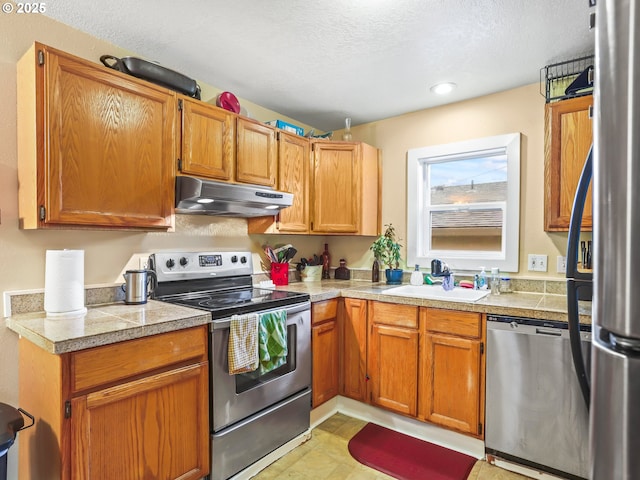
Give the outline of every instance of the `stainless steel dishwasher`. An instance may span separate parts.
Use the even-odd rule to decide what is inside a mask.
[[[567,324],[563,322],[546,321],[525,318],[487,315],[486,416],[485,448],[487,453],[500,458],[571,479],[587,478],[589,464],[588,412],[573,369]],[[581,325],[581,335],[584,357],[590,362],[591,325]]]

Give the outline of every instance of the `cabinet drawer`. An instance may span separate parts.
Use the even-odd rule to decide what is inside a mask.
[[[317,324],[337,317],[337,313],[338,299],[325,300],[327,301],[316,302],[312,303],[311,317],[312,321],[312,326]]]
[[[481,315],[480,313],[445,310],[430,308],[425,308],[426,320],[426,327],[427,331],[431,332],[476,338],[481,338]]]
[[[379,302],[370,302],[370,315],[374,323],[413,328],[418,328],[418,307],[414,306]]]
[[[139,375],[171,365],[179,364],[191,360],[195,361],[206,361],[207,347],[207,326],[194,328],[161,334],[75,352],[71,354],[71,388],[74,393]]]

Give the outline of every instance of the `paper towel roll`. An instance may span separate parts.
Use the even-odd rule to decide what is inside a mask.
[[[46,250],[44,309],[49,316],[86,313],[85,303],[84,280],[84,250]]]

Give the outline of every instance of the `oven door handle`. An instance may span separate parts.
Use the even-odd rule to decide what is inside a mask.
[[[310,301],[305,302],[293,305],[287,305],[286,307],[282,307],[287,311],[287,325],[291,324],[296,323],[297,320],[292,317],[295,314],[306,311],[310,311]],[[211,330],[230,329],[230,318],[224,318],[226,319],[213,320],[211,324]],[[257,313],[261,314],[267,312],[280,310],[282,308],[276,308],[272,309],[262,310],[258,312],[250,312],[253,313]]]

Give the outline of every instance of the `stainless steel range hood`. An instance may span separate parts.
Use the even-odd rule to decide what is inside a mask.
[[[293,201],[293,194],[274,190],[264,186],[236,184],[213,181],[201,178],[188,176],[177,176],[176,181],[176,213],[242,217],[252,217],[276,215],[281,209],[291,206]]]

